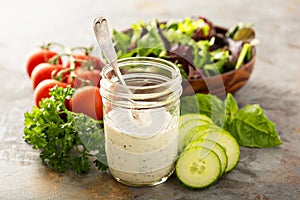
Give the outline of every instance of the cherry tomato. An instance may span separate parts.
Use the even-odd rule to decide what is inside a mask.
[[[98,70],[88,70],[80,68],[79,68],[74,71],[75,77],[69,76],[67,82],[69,84],[74,88],[79,88],[85,86],[91,85],[95,86],[100,87],[100,82],[101,78],[100,71]]]
[[[38,84],[42,81],[46,79],[55,79],[60,81],[65,82],[67,81],[68,75],[70,72],[69,70],[61,65],[55,65],[48,63],[39,63],[33,70],[31,76],[32,85],[34,89],[35,89]],[[65,72],[63,71],[64,69],[65,71]]]
[[[31,74],[33,70],[38,64],[46,62],[50,62],[48,61],[55,56],[57,56],[57,54],[56,52],[45,49],[41,49],[34,51],[29,54],[26,60],[25,65],[28,76],[31,77]],[[58,64],[62,64],[62,61],[60,57],[59,56],[56,63]]]
[[[70,107],[71,111],[78,113],[82,113],[97,120],[99,120],[103,119],[103,118],[102,97],[101,97],[99,88],[95,86],[88,86],[77,89],[75,92],[69,103],[70,103]]]
[[[96,57],[91,55],[79,54],[74,54],[76,55],[72,55],[75,60],[74,65],[75,63],[75,68],[82,67],[80,68],[93,69],[99,70],[101,71],[104,65],[100,60],[100,59]],[[66,64],[66,67],[70,67],[71,65],[71,63],[69,59]]]
[[[47,79],[42,81],[41,81],[37,86],[34,91],[34,95],[33,93],[35,105],[39,107],[39,102],[44,98],[49,98],[50,96],[49,91],[50,93],[50,89],[57,85],[59,87],[67,88],[67,84],[60,81],[59,81],[52,79]]]

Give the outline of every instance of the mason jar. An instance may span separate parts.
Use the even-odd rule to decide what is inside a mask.
[[[112,67],[107,65],[103,68],[100,91],[102,96],[104,115],[105,146],[107,162],[111,175],[119,182],[132,186],[152,186],[166,181],[173,172],[178,154],[178,130],[180,110],[180,97],[182,92],[180,71],[176,65],[168,61],[162,59],[147,57],[133,57],[119,60],[118,65],[126,85],[121,84]]]

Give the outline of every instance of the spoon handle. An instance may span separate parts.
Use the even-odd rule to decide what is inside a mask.
[[[115,64],[116,66],[117,56],[112,41],[109,31],[109,27],[106,18],[102,17],[103,16],[99,16],[95,18],[93,27],[95,36],[100,47],[101,48],[108,63],[114,67]]]
[[[99,16],[94,19],[94,26],[93,24],[94,33],[96,37],[98,43],[101,49],[102,50],[106,60],[108,63],[113,69],[120,82],[122,85],[126,86],[126,82],[125,82],[117,65],[117,55],[115,50],[113,44],[109,31],[109,27],[106,19],[102,16]],[[129,94],[130,90],[126,87],[125,88]]]
[[[131,98],[132,93],[128,87],[127,87],[126,83],[123,78],[119,68],[117,64],[117,55],[115,50],[113,44],[109,31],[109,27],[107,21],[104,17],[100,16],[99,16],[95,18],[93,27],[95,36],[96,36],[97,41],[108,63],[113,69],[121,84],[122,84],[129,95],[128,101],[132,103],[134,105],[136,104],[134,100],[132,99]],[[133,118],[137,120],[141,120],[143,118],[140,114],[133,110],[132,109],[132,114]],[[149,115],[142,115],[146,119],[145,117]]]

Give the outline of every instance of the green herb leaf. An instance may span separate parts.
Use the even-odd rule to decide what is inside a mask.
[[[91,128],[91,130],[85,132],[91,140],[96,140],[93,142],[99,142],[104,145],[103,130],[101,126],[101,121],[94,120],[82,114],[78,114],[70,111],[65,107],[65,100],[71,98],[74,93],[74,89],[70,87],[65,88],[55,87],[50,90],[51,97],[43,99],[40,103],[40,108],[34,106],[33,110],[25,113],[24,126],[24,140],[28,143],[32,145],[34,149],[41,149],[40,156],[42,162],[58,172],[64,172],[70,169],[79,174],[88,172],[90,168],[89,158],[94,158],[94,155],[91,155],[89,151],[85,146],[78,133],[81,132],[75,128],[80,126],[82,131]],[[97,148],[97,150],[103,154],[103,150]],[[93,146],[94,149],[99,147],[100,143],[96,146]],[[103,170],[106,164],[102,163]],[[96,139],[90,135],[96,136]]]
[[[199,113],[199,105],[197,99],[195,95],[191,95],[193,96],[185,96],[180,99],[180,111],[181,109],[180,114],[183,115],[189,113]]]
[[[103,127],[103,121],[95,120],[83,114],[77,114],[79,115],[74,115],[75,127],[75,129],[80,138],[80,139],[84,146],[89,152],[90,155],[92,155],[97,158],[100,162],[105,163],[107,163],[105,151],[105,139]]]
[[[275,128],[275,124],[264,114],[264,110],[257,104],[252,105],[248,105],[241,109],[239,109],[236,101],[232,95],[228,94],[225,102],[215,96],[208,94],[195,94],[197,95],[182,97],[181,100],[181,114],[192,113],[197,113],[204,114],[211,118],[213,122],[227,131],[233,135],[241,146],[262,148],[280,146],[282,142]]]
[[[236,114],[238,111],[239,110],[238,105],[232,94],[228,93],[226,98],[224,104],[225,102],[225,117],[226,119],[224,125],[224,129],[228,130],[229,129],[230,129]]]
[[[198,93],[193,96],[186,96],[181,98],[181,114],[190,113],[198,113],[203,114],[211,118],[214,123],[220,126],[222,126],[224,122],[225,118],[225,114],[224,103],[217,96],[209,94],[202,94]]]
[[[243,108],[236,113],[236,115],[231,124],[232,124],[230,130],[228,130],[237,140],[239,144],[244,146],[251,147],[272,147],[281,145],[282,143],[275,128],[275,124],[269,119],[265,116],[264,111],[259,105],[256,104],[252,105],[248,105]]]
[[[213,122],[219,126],[223,126],[223,125],[225,118],[225,112],[224,105],[221,99],[220,100],[217,96],[209,94],[196,94],[197,99],[199,104],[199,108],[200,114],[204,114],[211,118]]]

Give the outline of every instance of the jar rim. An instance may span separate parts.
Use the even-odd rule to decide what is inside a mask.
[[[126,88],[135,90],[136,89],[151,89],[161,87],[165,87],[169,85],[177,85],[177,83],[181,83],[182,79],[180,71],[178,67],[173,63],[164,59],[152,57],[136,56],[138,57],[132,57],[124,58],[117,60],[117,63],[121,65],[122,66],[139,63],[140,64],[150,64],[152,63],[157,65],[170,67],[174,70],[169,70],[172,74],[172,78],[165,82],[160,83],[156,85],[151,85],[135,86],[129,85],[125,86],[121,84],[122,83],[116,83],[111,80],[107,75],[109,72],[113,71],[113,68],[108,64],[105,65],[101,73],[102,77],[105,77],[105,81],[108,81],[110,85],[116,85],[121,88],[125,89]]]

